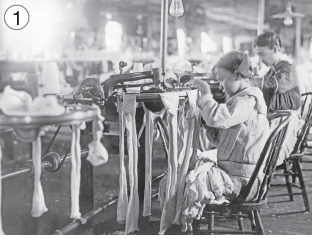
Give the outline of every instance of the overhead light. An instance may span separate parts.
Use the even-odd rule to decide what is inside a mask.
[[[172,16],[177,18],[183,15],[184,13],[184,9],[183,5],[182,0],[172,0],[172,1],[169,12]]]
[[[293,19],[291,17],[287,17],[285,18],[283,23],[285,24],[283,25],[290,26],[293,24]]]
[[[290,2],[289,2],[286,7],[286,11],[284,12],[272,15],[272,18],[283,18],[284,20],[283,24],[284,23],[287,26],[289,26],[293,24],[293,18],[302,17],[304,17],[304,14],[293,12],[292,11],[292,7]]]
[[[293,20],[292,17],[289,16],[285,17],[284,22],[283,21],[284,25],[289,26],[291,26],[293,24]],[[292,12],[291,3],[289,2],[286,7],[286,11],[288,14],[292,14]]]

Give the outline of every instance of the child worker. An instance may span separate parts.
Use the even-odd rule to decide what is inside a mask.
[[[217,146],[217,164],[220,169],[226,172],[231,179],[234,185],[233,191],[224,197],[231,202],[238,197],[242,188],[246,186],[252,174],[269,135],[269,123],[267,119],[267,107],[261,90],[256,87],[252,86],[251,79],[252,74],[250,60],[248,55],[238,52],[232,51],[221,57],[213,69],[216,79],[219,81],[221,90],[228,94],[229,98],[227,102],[223,104],[219,104],[213,99],[210,88],[207,82],[196,79],[189,82],[191,87],[199,89],[201,96],[198,102],[198,106],[201,110],[203,118],[205,122],[204,126],[207,131],[207,137],[213,145]],[[254,200],[258,193],[262,178],[262,173],[260,173],[257,178],[246,201]],[[211,204],[211,201],[207,202]]]
[[[288,167],[291,163],[283,160],[289,157],[296,143],[299,129],[304,123],[300,116],[298,111],[301,104],[301,99],[298,75],[294,66],[287,61],[282,59],[281,53],[282,41],[280,37],[273,32],[266,32],[256,37],[254,44],[255,50],[262,63],[271,68],[262,79],[252,79],[252,82],[262,90],[267,107],[268,114],[274,113],[278,110],[292,110],[294,114],[288,125],[287,133],[282,146],[277,162],[277,166],[284,166],[283,163],[286,162]],[[270,130],[272,131],[278,124],[279,120],[276,120],[271,123]]]

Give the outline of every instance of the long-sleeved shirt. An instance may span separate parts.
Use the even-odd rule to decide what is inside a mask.
[[[211,94],[203,96],[199,101],[198,105],[202,112],[202,116],[206,123],[204,126],[207,130],[207,136],[211,143],[218,147],[218,166],[226,172],[231,178],[236,186],[235,193],[237,196],[243,184],[245,186],[253,171],[269,135],[269,123],[266,116],[267,112],[267,108],[261,90],[255,87],[248,87],[232,97],[224,104],[219,104],[213,99]],[[255,197],[255,192],[250,197]]]

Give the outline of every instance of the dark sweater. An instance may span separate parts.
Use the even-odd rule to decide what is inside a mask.
[[[301,102],[301,98],[297,73],[295,67],[287,61],[280,61],[274,66],[269,70],[265,77],[262,91],[265,99],[268,110],[268,114],[275,112],[277,110],[298,110],[300,106]],[[278,82],[278,88],[276,83],[276,81]]]

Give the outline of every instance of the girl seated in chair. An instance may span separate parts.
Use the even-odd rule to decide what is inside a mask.
[[[217,161],[218,167],[226,172],[229,176],[234,184],[234,188],[231,194],[225,195],[225,199],[232,201],[237,198],[242,188],[246,186],[253,172],[257,162],[269,135],[269,123],[266,116],[267,112],[266,104],[261,90],[253,86],[250,80],[252,75],[249,57],[245,54],[234,51],[224,55],[213,68],[213,72],[220,83],[220,87],[229,97],[228,101],[223,104],[219,104],[213,99],[210,88],[207,82],[200,80],[193,80],[189,82],[191,86],[200,90],[201,96],[198,102],[198,106],[202,112],[202,116],[205,122],[204,126],[207,131],[207,137],[213,145],[217,146]],[[254,200],[261,182],[259,175],[247,199],[248,200]]]

